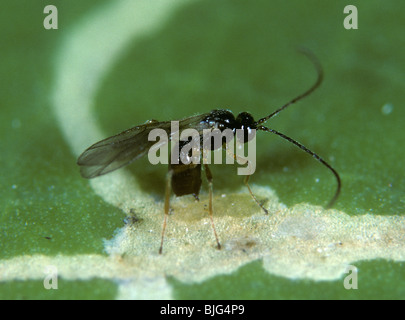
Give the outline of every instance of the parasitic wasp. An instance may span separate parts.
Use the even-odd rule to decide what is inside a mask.
[[[144,156],[155,143],[155,141],[149,141],[148,136],[153,129],[162,129],[172,135],[170,121],[162,121],[150,120],[144,124],[136,126],[111,137],[107,138],[92,145],[79,156],[77,163],[80,167],[81,175],[85,178],[94,178],[116,170]],[[247,137],[253,129],[272,133],[290,142],[313,157],[332,172],[337,182],[337,188],[333,197],[328,204],[328,209],[334,204],[340,194],[341,186],[341,180],[336,170],[322,158],[302,144],[280,132],[262,125],[277,115],[283,110],[312,93],[321,83],[323,79],[323,70],[317,58],[311,53],[303,51],[315,67],[317,72],[317,79],[311,87],[267,116],[256,121],[250,113],[243,112],[236,116],[229,110],[214,110],[210,112],[189,117],[179,120],[178,130],[191,129],[197,130],[201,138],[199,143],[203,146],[203,130],[216,130],[223,131],[228,128],[236,135],[236,130],[241,130]],[[216,242],[217,248],[221,248],[213,219],[213,178],[207,163],[169,163],[165,191],[164,216],[159,253],[162,253],[164,237],[170,206],[170,198],[172,191],[177,197],[191,194],[198,198],[202,182],[201,177],[201,167],[203,166],[209,189],[209,215]],[[252,198],[263,210],[267,214],[267,210],[255,197],[249,185],[250,175],[246,175],[244,182]],[[224,145],[212,145],[211,151],[224,147]],[[179,144],[186,144],[183,140]]]

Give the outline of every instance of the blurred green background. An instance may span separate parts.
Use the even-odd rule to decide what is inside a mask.
[[[401,1],[351,1],[358,9],[359,30],[346,30],[343,26],[345,1],[191,1],[176,11],[161,29],[138,40],[113,68],[99,89],[95,103],[97,119],[108,136],[150,119],[166,120],[177,119],[218,108],[229,108],[236,114],[243,111],[251,112],[256,118],[264,117],[310,86],[316,77],[313,67],[296,49],[304,46],[315,53],[323,65],[325,76],[322,86],[311,96],[284,111],[266,124],[301,142],[330,162],[342,176],[343,189],[336,208],[350,214],[404,215],[405,180],[403,174],[404,140],[403,136],[405,71],[403,38],[405,3]],[[95,253],[104,254],[102,239],[112,237],[115,230],[123,225],[123,212],[107,204],[94,194],[87,181],[80,177],[74,156],[63,138],[51,108],[50,96],[54,78],[54,57],[65,35],[80,21],[107,1],[51,1],[58,8],[59,30],[45,30],[43,9],[48,1],[2,1],[0,15],[2,47],[0,53],[0,109],[0,163],[1,173],[0,206],[0,260],[39,252],[45,255]],[[338,298],[342,299],[405,298],[405,277],[400,263],[377,260],[357,264],[364,272],[361,280],[367,290],[348,291],[343,289],[342,281],[322,282],[286,279],[266,274],[256,262],[242,268],[232,275],[219,277],[197,285],[183,284],[171,278],[176,297],[198,299]],[[257,143],[257,170],[250,182],[273,187],[284,204],[291,205],[301,202],[323,205],[332,197],[336,181],[331,173],[297,148],[273,135],[260,133]],[[0,282],[0,299],[28,298],[63,299],[86,298],[115,298],[116,290],[113,282],[92,280],[94,282],[70,282],[70,290],[46,293],[36,281]],[[144,159],[129,168],[140,182],[143,189],[159,198],[163,195],[164,168],[151,167]],[[236,190],[243,184],[234,167],[213,168],[216,193]]]

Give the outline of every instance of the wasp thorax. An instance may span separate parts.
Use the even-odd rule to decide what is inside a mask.
[[[218,129],[221,131],[226,130],[224,129],[229,129],[233,130],[235,126],[235,118],[232,112],[228,110],[212,110],[207,120],[211,123],[213,128]]]

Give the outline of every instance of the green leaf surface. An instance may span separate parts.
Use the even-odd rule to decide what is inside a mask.
[[[359,25],[357,30],[346,30],[343,25],[345,1],[232,1],[174,1],[157,23],[147,27],[114,56],[94,88],[82,86],[83,92],[94,90],[89,127],[98,126],[104,138],[151,119],[174,120],[220,108],[229,109],[236,114],[247,110],[257,119],[265,116],[310,87],[317,76],[313,66],[297,49],[303,46],[314,52],[322,63],[325,75],[322,85],[312,95],[287,109],[266,124],[299,141],[324,158],[340,173],[343,183],[342,193],[334,208],[352,217],[381,217],[381,231],[388,220],[400,230],[397,236],[404,246],[405,179],[403,171],[404,145],[403,136],[405,71],[403,39],[403,1],[356,1]],[[143,298],[141,294],[132,296],[118,286],[114,273],[86,273],[94,259],[121,269],[104,240],[119,236],[126,216],[139,211],[146,224],[149,218],[141,204],[123,208],[119,199],[107,200],[94,183],[81,178],[76,163],[79,147],[65,132],[74,131],[80,139],[89,132],[80,112],[71,114],[63,121],[55,108],[55,92],[58,85],[60,57],[72,47],[74,35],[87,36],[79,31],[90,25],[98,14],[116,6],[106,1],[56,1],[52,2],[58,9],[58,30],[46,30],[43,25],[45,1],[2,1],[0,13],[0,28],[2,36],[1,69],[0,167],[1,171],[0,206],[0,299],[74,299]],[[199,282],[169,276],[170,297],[180,299],[404,299],[403,257],[399,247],[390,260],[371,259],[353,263],[359,271],[359,290],[343,289],[343,276],[334,280],[294,279],[267,272],[260,259],[246,264],[226,275],[216,275]],[[337,185],[331,172],[288,142],[268,133],[260,132],[257,139],[257,169],[250,181],[253,186],[271,186],[281,202],[290,207],[303,202],[318,206],[324,206],[332,196]],[[166,167],[151,166],[145,158],[130,166],[127,172],[142,192],[133,197],[147,195],[162,208]],[[238,193],[243,185],[243,178],[237,175],[235,167],[221,165],[212,167],[215,195]],[[62,271],[59,289],[51,294],[43,288],[42,259],[52,262],[71,257],[68,269]],[[101,44],[95,62],[112,53],[108,51],[125,34],[115,32],[107,14],[104,27],[115,36]],[[83,83],[92,76],[93,70],[82,71],[73,56],[68,69],[83,76]],[[383,232],[377,235],[388,243],[393,235]],[[83,149],[96,141],[84,136]],[[155,254],[159,243],[148,243],[149,250]],[[14,267],[25,272],[19,275],[7,272]],[[165,2],[155,1],[153,5],[158,12]],[[80,98],[80,92],[67,89],[69,95]],[[176,256],[176,247],[171,247],[167,254]],[[157,213],[161,222],[164,209]],[[134,11],[134,24],[140,19]],[[208,193],[204,182],[202,196]]]

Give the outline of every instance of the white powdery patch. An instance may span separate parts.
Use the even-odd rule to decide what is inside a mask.
[[[214,221],[223,250],[217,250],[207,211],[208,198],[203,195],[198,203],[187,197],[172,199],[173,214],[169,217],[162,257],[158,253],[163,215],[163,204],[161,204],[161,215],[152,214],[149,209],[137,211],[139,221],[124,227],[115,238],[106,243],[106,250],[113,256],[119,256],[138,274],[143,274],[152,278],[165,275],[174,277],[184,282],[200,282],[219,274],[229,274],[243,265],[258,259],[262,260],[264,269],[273,274],[293,279],[334,280],[341,278],[349,265],[361,260],[381,258],[397,261],[405,261],[405,217],[365,215],[352,217],[338,210],[325,210],[320,207],[307,204],[300,204],[289,208],[278,202],[278,198],[271,189],[257,186],[253,190],[260,200],[265,201],[270,214],[266,216],[243,187],[239,193],[216,196],[214,200]]]

